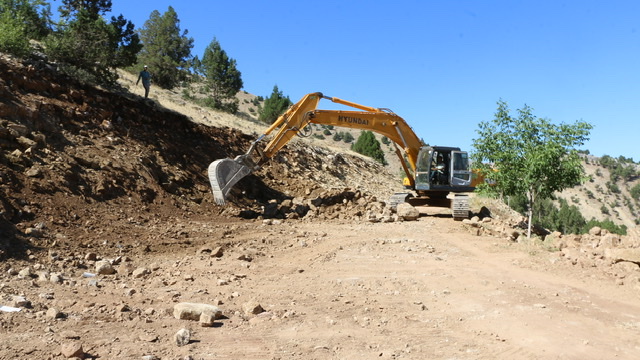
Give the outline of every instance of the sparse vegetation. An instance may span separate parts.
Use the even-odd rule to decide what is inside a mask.
[[[614,194],[618,194],[621,192],[619,188],[616,183],[612,182],[613,181],[608,181],[606,184],[607,188],[610,192]]]
[[[591,191],[587,189],[586,188],[585,192],[588,198],[591,199],[595,199],[595,197],[592,191]]]
[[[534,222],[535,224],[551,231],[559,231],[566,234],[582,234],[587,233],[592,227],[597,226],[605,228],[611,232],[622,235],[626,234],[627,228],[625,225],[617,225],[608,219],[600,221],[595,219],[586,221],[580,210],[577,206],[568,204],[566,200],[558,198],[559,208],[555,206],[551,199],[544,199],[535,204],[534,215]],[[515,210],[522,214],[527,212],[526,205],[527,207],[526,199],[522,196],[510,197],[510,206]],[[602,205],[601,210],[604,214],[609,215],[609,211],[606,205]]]
[[[346,143],[352,143],[354,139],[353,135],[349,132],[343,131],[339,132],[336,132],[333,137],[333,140],[336,141],[342,141]]]
[[[608,169],[610,173],[610,179],[612,182],[616,182],[621,179],[626,181],[630,181],[637,177],[639,173],[635,170],[635,166],[632,159],[626,158],[623,156],[618,157],[618,159],[615,159],[608,155],[604,155],[600,160],[600,164],[604,167]]]
[[[639,183],[635,185],[630,189],[630,193],[633,199],[636,200],[640,200],[640,183]]]

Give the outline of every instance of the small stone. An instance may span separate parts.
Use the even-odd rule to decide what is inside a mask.
[[[113,266],[110,262],[106,260],[101,260],[103,261],[98,261],[96,264],[96,273],[103,275],[112,275],[116,273],[116,271]]]
[[[179,330],[175,335],[175,339],[177,346],[184,346],[189,344],[191,339],[191,332],[187,329],[182,328],[184,329]]]
[[[28,236],[34,237],[38,238],[43,236],[44,234],[44,233],[41,229],[33,228],[28,228],[25,230],[25,234]]]
[[[138,268],[132,272],[132,276],[135,278],[141,278],[149,274],[150,274],[150,272],[147,268],[143,267],[139,268]]]
[[[196,251],[196,255],[210,254],[212,251],[212,249],[208,246],[203,246]]]
[[[25,297],[21,296],[13,296],[12,301],[14,307],[29,308],[31,307],[31,302],[26,299]]]
[[[259,314],[265,311],[259,303],[254,300],[247,302],[242,305],[243,310],[246,315],[250,315],[252,314],[254,315]]]
[[[209,327],[213,326],[215,318],[215,314],[205,312],[201,314],[199,320],[200,326],[205,327]]]
[[[50,277],[50,274],[46,271],[41,271],[37,273],[38,281],[41,282],[48,282]]]
[[[32,277],[32,272],[30,267],[26,267],[18,272],[18,277],[23,278],[27,278]]]
[[[125,296],[129,296],[129,297],[134,295],[136,292],[136,290],[134,289],[126,289],[124,292]]]
[[[145,334],[140,335],[139,338],[141,341],[146,342],[154,342],[158,341],[158,336],[153,334],[143,333]]]
[[[125,304],[121,304],[116,307],[116,311],[119,312],[127,312],[131,311],[131,308],[127,305]]]
[[[79,340],[80,338],[80,336],[75,331],[67,330],[66,331],[62,331],[60,334],[60,337],[64,339]]]
[[[83,350],[82,343],[77,341],[73,341],[75,342],[71,342],[63,343],[61,346],[61,351],[62,355],[66,358],[78,358],[83,359],[85,354]]]
[[[51,283],[58,284],[62,283],[64,280],[63,276],[62,275],[57,273],[52,273],[49,280]]]
[[[221,247],[215,247],[211,252],[211,256],[219,258],[223,256],[223,248]]]
[[[48,309],[45,315],[47,319],[53,319],[62,318],[64,314],[57,309],[52,307]]]

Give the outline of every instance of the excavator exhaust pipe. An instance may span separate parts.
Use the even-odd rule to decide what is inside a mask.
[[[251,173],[252,169],[244,162],[245,155],[241,155],[233,159],[227,158],[217,160],[211,163],[208,168],[208,174],[213,193],[214,199],[217,204],[222,205],[226,204],[226,197],[233,186],[243,178]]]

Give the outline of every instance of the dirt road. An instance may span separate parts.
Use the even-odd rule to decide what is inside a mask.
[[[152,238],[153,226],[137,245],[122,248],[115,244],[104,244],[83,250],[101,257],[122,256],[121,266],[130,269],[146,268],[151,273],[138,278],[121,269],[119,274],[83,278],[81,273],[91,271],[93,262],[77,260],[88,257],[81,252],[39,267],[40,271],[67,263],[86,263],[89,269],[68,266],[63,284],[2,274],[0,280],[4,294],[10,289],[31,301],[33,308],[14,313],[0,313],[0,359],[59,359],[61,344],[80,341],[87,359],[140,359],[151,354],[161,359],[323,359],[635,359],[640,352],[640,308],[637,289],[619,285],[593,268],[581,269],[551,253],[515,244],[503,238],[471,236],[462,223],[443,217],[428,216],[413,222],[391,224],[287,221],[266,226],[260,221],[223,223],[189,220],[171,227],[180,231],[162,241],[143,241]],[[218,304],[225,316],[210,327],[200,327],[197,321],[179,320],[172,316],[173,306],[179,302]],[[190,344],[178,348],[172,336],[183,327],[192,331]],[[265,311],[256,315],[244,313],[243,306],[258,303]],[[62,315],[54,319],[44,311],[55,307]],[[209,251],[221,246],[221,258]]]

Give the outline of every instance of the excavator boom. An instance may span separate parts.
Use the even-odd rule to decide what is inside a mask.
[[[210,164],[208,172],[215,201],[219,204],[224,204],[226,197],[235,184],[271,158],[297,134],[311,123],[373,131],[389,138],[396,146],[396,153],[405,172],[409,188],[416,188],[416,174],[420,173],[418,168],[418,160],[424,158],[423,151],[429,156],[437,152],[426,148],[422,142],[404,119],[387,109],[370,107],[337,98],[324,96],[321,92],[306,94],[302,99],[293,105],[282,115],[257,139],[253,142],[247,152],[232,159],[228,158],[217,160]],[[358,110],[318,110],[318,104],[322,99],[353,108]],[[422,192],[430,191],[434,194],[442,194],[448,191],[446,188],[432,189],[430,182]],[[270,140],[262,151],[258,151],[257,144],[268,135],[272,135]],[[253,155],[254,151],[258,153],[257,160]],[[428,162],[422,159],[422,163]]]
[[[308,125],[312,123],[369,130],[382,134],[403,148],[412,170],[415,170],[416,162],[421,142],[410,127],[401,117],[386,109],[381,109],[362,105],[337,98],[324,96],[321,92],[306,94],[302,99],[293,105],[282,115],[256,140],[252,144],[247,153],[238,156],[234,159],[229,158],[216,160],[209,165],[208,173],[215,201],[219,204],[225,204],[227,195],[236,183],[256,169],[267,160],[271,158],[298,133]],[[329,100],[335,103],[358,109],[360,111],[317,110],[318,103],[323,99]],[[261,153],[257,162],[253,160],[252,155],[257,145],[264,137],[278,129]],[[401,151],[396,151],[412,184],[414,178],[406,166]]]

